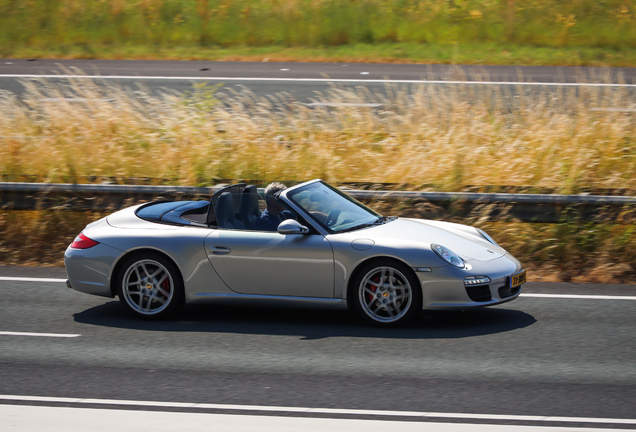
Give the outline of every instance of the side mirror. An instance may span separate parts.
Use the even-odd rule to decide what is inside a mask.
[[[283,221],[278,225],[277,232],[284,235],[291,234],[307,234],[311,231],[308,228],[302,225],[297,221],[293,219],[288,219]]]

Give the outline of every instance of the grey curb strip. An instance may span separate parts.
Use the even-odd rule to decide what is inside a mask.
[[[626,205],[636,205],[636,196],[605,196],[583,195],[531,194],[485,193],[445,192],[391,191],[378,191],[343,189],[347,193],[357,199],[424,199],[435,202],[448,201],[482,202],[501,203],[517,203],[559,205],[569,205],[584,204],[596,206],[607,205],[617,206]],[[24,183],[0,182],[0,192],[29,193],[59,193],[76,194],[80,193],[101,194],[139,194],[162,195],[172,193],[187,195],[209,195],[224,186],[204,187],[129,185],[112,185],[96,184]]]

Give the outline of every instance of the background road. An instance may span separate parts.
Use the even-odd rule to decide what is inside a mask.
[[[497,307],[472,311],[426,314],[412,328],[384,330],[364,326],[344,309],[228,302],[187,308],[177,320],[165,322],[144,322],[131,318],[117,301],[74,292],[59,282],[32,282],[5,280],[9,277],[65,278],[64,269],[0,267],[0,395],[16,395],[325,408],[613,418],[636,419],[636,317],[634,300],[561,299],[525,297]],[[524,293],[594,294],[636,296],[636,285],[590,285],[527,283]],[[61,338],[12,335],[5,332],[72,334],[79,337]]]
[[[62,75],[79,70],[88,75],[98,75],[108,78],[108,82],[134,88],[138,82],[153,90],[166,88],[183,92],[192,90],[192,83],[205,81],[211,84],[224,84],[222,92],[230,94],[231,90],[247,86],[255,95],[262,96],[286,92],[292,97],[304,103],[311,103],[317,91],[324,92],[331,86],[330,80],[347,87],[363,86],[373,93],[385,93],[386,82],[421,81],[477,81],[494,82],[503,89],[518,91],[518,86],[503,85],[502,82],[557,83],[622,83],[633,84],[636,77],[636,68],[585,68],[530,66],[464,66],[403,64],[329,63],[222,62],[200,61],[137,61],[91,60],[0,59],[0,88],[19,94],[24,91],[18,76]]]

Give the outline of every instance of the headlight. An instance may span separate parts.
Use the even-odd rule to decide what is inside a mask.
[[[498,247],[500,247],[496,241],[485,232],[482,230],[478,228],[475,228],[478,233],[485,239],[492,244]]]
[[[454,266],[463,269],[465,265],[464,261],[456,254],[447,248],[443,246],[435,244],[432,244],[431,247],[434,252],[441,258],[445,261]]]
[[[474,285],[479,285],[488,284],[492,281],[491,280],[488,276],[468,276],[464,278],[464,284],[465,286]]]

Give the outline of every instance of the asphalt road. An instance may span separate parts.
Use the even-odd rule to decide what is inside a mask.
[[[504,83],[541,83],[545,84],[564,83],[571,85],[588,83],[621,83],[631,85],[636,80],[636,68],[584,68],[529,66],[465,66],[404,64],[252,62],[80,60],[10,59],[0,59],[0,88],[20,95],[24,90],[19,77],[47,76],[54,81],[61,81],[53,75],[65,75],[71,72],[100,77],[99,81],[113,83],[126,87],[135,88],[137,84],[142,84],[154,91],[166,88],[182,92],[191,90],[194,82],[208,82],[212,84],[223,84],[222,93],[231,94],[231,89],[240,90],[244,86],[258,96],[274,95],[284,93],[304,103],[315,102],[316,92],[324,92],[335,83],[349,88],[364,87],[372,93],[386,94],[386,83],[392,83],[407,87],[422,81],[435,82],[439,85],[449,86],[458,81],[494,83],[497,87],[516,92],[521,91],[519,86]]]
[[[164,322],[143,322],[130,317],[117,301],[74,292],[59,282],[5,280],[9,277],[64,278],[64,269],[0,267],[0,395],[11,395],[274,406],[455,413],[636,419],[636,301],[615,299],[523,297],[501,306],[472,311],[426,314],[410,328],[385,330],[366,327],[344,309],[335,308],[228,302],[187,308],[177,320]],[[551,284],[530,282],[524,286],[524,293],[636,296],[636,285]],[[20,332],[79,335],[75,337],[42,337],[25,335]],[[511,420],[491,420],[487,423],[520,423]],[[575,424],[607,428],[607,424]],[[635,428],[634,424],[613,427]],[[62,402],[53,406],[73,406]],[[224,409],[211,409],[220,415]]]

